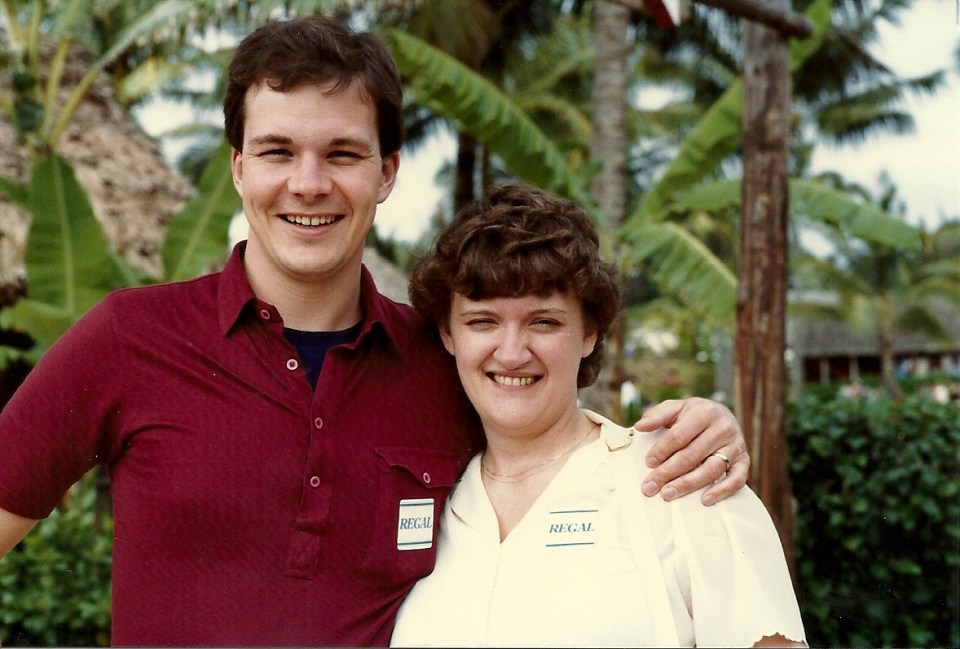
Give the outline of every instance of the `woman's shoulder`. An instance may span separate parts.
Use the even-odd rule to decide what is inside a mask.
[[[667,432],[663,429],[652,432],[642,432],[631,427],[618,424],[607,418],[592,411],[584,409],[583,414],[592,421],[601,426],[600,437],[610,453],[621,455],[632,458],[636,464],[641,479],[653,469],[647,468],[645,460],[647,453],[658,440]]]

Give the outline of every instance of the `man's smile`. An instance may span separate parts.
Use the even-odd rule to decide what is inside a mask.
[[[330,215],[322,215],[324,216],[315,215],[283,214],[281,217],[289,223],[304,226],[309,226],[313,227],[332,224],[341,217]]]

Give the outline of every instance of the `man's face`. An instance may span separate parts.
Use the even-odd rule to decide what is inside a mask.
[[[372,226],[377,205],[390,195],[400,160],[397,152],[382,158],[379,146],[375,108],[353,87],[328,95],[321,86],[305,85],[280,93],[262,85],[250,88],[246,97],[243,151],[233,151],[233,179],[250,227],[245,264],[254,289],[286,287],[304,283],[320,282],[358,287],[364,239]]]

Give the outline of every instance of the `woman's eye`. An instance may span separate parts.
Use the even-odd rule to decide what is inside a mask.
[[[477,327],[488,326],[493,324],[493,320],[486,318],[474,318],[476,319],[471,319],[466,322],[467,326],[472,327]]]
[[[560,326],[561,324],[559,321],[551,319],[540,319],[535,321],[534,320],[534,325],[543,328],[551,328]]]

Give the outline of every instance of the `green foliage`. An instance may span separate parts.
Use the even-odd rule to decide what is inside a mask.
[[[26,353],[0,346],[0,366],[21,358],[32,364],[81,316],[112,289],[140,285],[158,279],[142,277],[110,249],[101,226],[95,217],[86,192],[76,179],[69,162],[53,154],[38,160],[22,201],[32,215],[26,253],[28,296],[0,312],[0,328],[27,333],[37,345]],[[227,247],[229,222],[240,205],[231,181],[229,149],[226,145],[209,161],[195,197],[172,221],[167,230],[163,254],[166,270],[163,280],[170,281],[194,277],[223,257]],[[21,186],[9,180],[0,184],[0,192],[6,191],[18,199]]]
[[[628,218],[620,235],[628,244],[628,257],[623,263],[647,264],[654,281],[667,292],[673,294],[718,325],[729,328],[733,321],[736,286],[735,276],[725,264],[689,233],[666,220],[675,208],[674,202],[714,175],[723,161],[735,154],[742,142],[743,80],[737,77],[697,123],[659,179]],[[829,1],[817,0],[808,10],[808,16],[814,24],[813,43],[820,43],[824,32],[829,28]],[[817,49],[814,45],[792,48],[791,65],[795,70]]]
[[[829,187],[818,181],[795,178],[789,181],[789,211],[791,216],[834,225],[853,236],[864,240],[896,247],[902,250],[919,250],[923,245],[921,232],[895,216],[881,206],[864,202],[855,196]],[[704,210],[715,211],[730,207],[739,208],[742,193],[740,180],[725,180],[698,186],[681,195],[672,205],[672,209],[678,211]]]
[[[32,299],[60,307],[69,315],[80,315],[94,305],[111,286],[112,279],[109,248],[103,231],[96,219],[86,192],[78,182],[69,162],[53,154],[41,160],[34,168],[29,192],[28,205],[33,220],[30,228],[26,266],[31,282],[30,295]]]
[[[232,217],[240,208],[240,200],[232,183],[231,166],[231,148],[225,141],[207,164],[199,185],[199,192],[189,204],[174,217],[164,242],[163,257],[167,281],[190,279],[207,270],[211,262],[222,257],[228,246],[228,235],[227,228]]]
[[[63,506],[38,523],[35,529],[0,562],[0,641],[5,646],[108,646],[111,619],[110,596],[110,580],[112,537],[112,522],[108,515],[96,513],[96,494],[93,473],[71,489]]]
[[[702,241],[681,225],[668,221],[635,224],[625,231],[623,236],[630,246],[630,253],[638,259],[647,260],[653,277],[658,284],[667,288],[668,292],[679,296],[693,310],[725,328],[732,328],[734,320],[734,309],[736,301],[737,277],[725,263],[710,251]]]
[[[383,34],[400,71],[405,76],[406,88],[413,100],[450,119],[462,130],[470,132],[497,154],[510,172],[527,182],[550,189],[571,197],[589,207],[595,202],[585,190],[584,177],[571,168],[556,144],[496,85],[458,61],[422,40],[394,29],[388,29]]]
[[[25,187],[8,180],[0,189],[13,190],[13,198],[29,210],[32,217],[26,251],[26,270],[30,283],[28,299],[21,299],[13,307],[0,312],[0,327],[28,332],[39,346],[30,358],[32,362],[47,348],[75,321],[111,289],[124,283],[124,279],[132,275],[126,264],[111,251],[85,191],[77,181],[72,168],[66,160],[56,155],[47,155],[36,162],[29,184]]]
[[[796,570],[798,594],[810,646],[894,646],[960,646],[960,408],[955,404],[942,405],[922,393],[910,395],[898,403],[888,398],[860,399],[810,392],[789,407],[788,425],[791,475],[798,504],[796,526]]]

